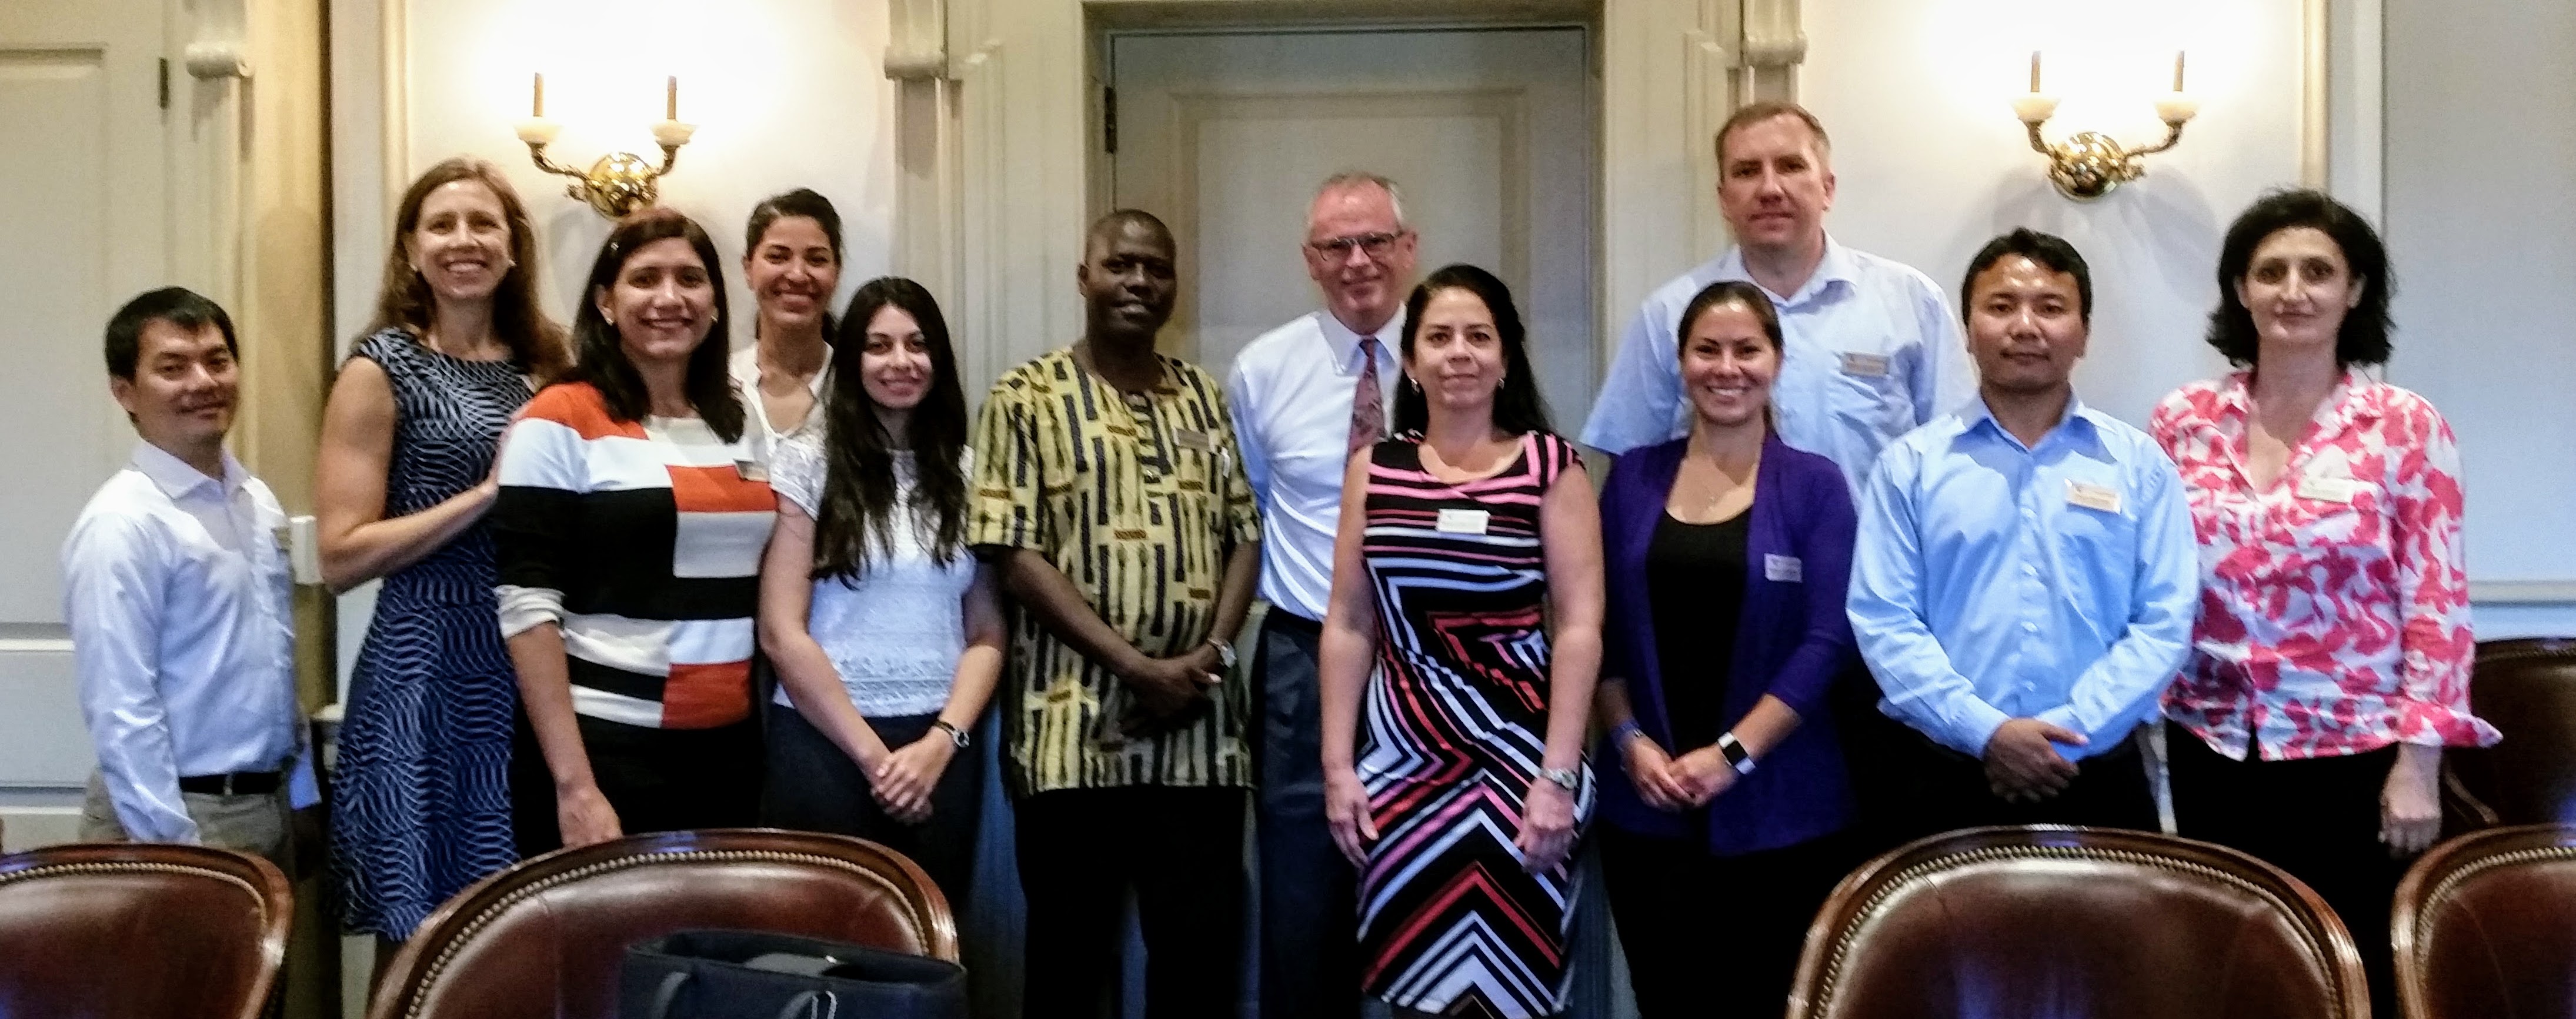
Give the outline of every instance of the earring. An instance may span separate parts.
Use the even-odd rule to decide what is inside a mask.
[[[1408,374],[1405,377],[1406,384],[1416,392],[1420,392],[1422,388],[1416,378]]]

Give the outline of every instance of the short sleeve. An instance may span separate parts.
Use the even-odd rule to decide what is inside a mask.
[[[771,487],[778,496],[792,504],[810,519],[819,519],[819,506],[827,470],[826,454],[821,432],[807,432],[781,439],[773,450],[768,470]]]
[[[1006,376],[994,386],[983,406],[973,445],[972,518],[967,540],[970,545],[1045,550],[1047,537],[1041,500],[1043,440],[1029,380],[1023,370]]]

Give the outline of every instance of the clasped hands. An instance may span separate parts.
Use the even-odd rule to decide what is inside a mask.
[[[1622,765],[1643,800],[1654,809],[1673,812],[1702,807],[1732,787],[1740,776],[1714,744],[1673,757],[1652,739],[1639,734],[1626,739],[1622,751]]]
[[[1982,757],[1992,794],[2011,803],[2036,803],[2062,793],[2078,772],[2078,765],[2060,753],[2057,746],[2084,747],[2089,742],[2085,736],[2063,727],[2034,718],[2013,718],[2001,724],[1989,738]]]
[[[1576,833],[1574,793],[1543,777],[1531,780],[1524,799],[1520,826],[1513,842],[1526,872],[1543,874],[1563,866],[1570,855]],[[1353,767],[1328,764],[1325,768],[1325,814],[1334,843],[1354,866],[1367,866],[1367,846],[1379,837],[1365,786]]]
[[[1209,704],[1213,690],[1222,683],[1221,658],[1214,645],[1203,643],[1180,655],[1161,658],[1142,657],[1113,670],[1133,693],[1132,707],[1118,720],[1122,735],[1141,736],[1185,725]]]

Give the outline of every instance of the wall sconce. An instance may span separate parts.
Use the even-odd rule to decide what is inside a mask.
[[[677,151],[691,140],[695,126],[677,121],[677,78],[669,77],[666,87],[666,117],[651,128],[664,157],[657,168],[635,154],[620,152],[603,156],[584,172],[553,162],[544,151],[560,132],[562,125],[544,116],[544,87],[542,73],[534,74],[531,116],[518,123],[517,137],[529,146],[532,160],[538,169],[573,179],[566,189],[567,196],[582,200],[603,216],[615,220],[657,201],[659,179],[674,169]]]
[[[2015,113],[2026,127],[2031,148],[2050,159],[2048,177],[2060,193],[2076,201],[2092,201],[2114,190],[2118,185],[2145,175],[2144,156],[2173,149],[2180,141],[2185,123],[2197,114],[2198,102],[2184,93],[2184,53],[2175,56],[2173,93],[2155,102],[2158,115],[2168,128],[2164,139],[2153,145],[2131,149],[2100,133],[2084,130],[2052,146],[2043,139],[2042,126],[2054,114],[2060,99],[2041,91],[2041,53],[2033,51],[2031,59],[2031,92],[2012,101]]]

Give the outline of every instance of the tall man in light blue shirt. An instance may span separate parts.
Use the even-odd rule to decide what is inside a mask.
[[[1261,1015],[1288,1019],[1357,1016],[1360,1001],[1356,951],[1356,874],[1332,842],[1323,814],[1317,645],[1330,587],[1345,465],[1352,451],[1383,438],[1391,413],[1405,303],[1416,266],[1417,236],[1406,226],[1396,185],[1383,177],[1350,172],[1325,181],[1310,207],[1303,255],[1326,306],[1257,337],[1236,356],[1226,387],[1247,479],[1260,503],[1264,538],[1260,594],[1271,606],[1264,618],[1257,668],[1261,697],[1258,827],[1261,898]]]
[[[1863,488],[1849,612],[1861,650],[1884,695],[1881,710],[1919,733],[1911,765],[1892,770],[1913,816],[1897,821],[1910,835],[1984,824],[2060,823],[2152,829],[2158,820],[2133,732],[2150,716],[2187,652],[2198,596],[2197,548],[2178,471],[2147,435],[2076,400],[2068,378],[2087,341],[2091,286],[2085,262],[2063,239],[2019,229],[1990,243],[1971,263],[1962,294],[1969,347],[1981,372],[1980,399],[1907,435],[1886,450]]]
[[[181,288],[142,294],[119,311],[107,329],[105,348],[111,390],[141,437],[129,466],[103,484],[81,513],[63,547],[64,604],[81,700],[99,763],[84,812],[83,840],[200,843],[265,855],[284,864],[289,850],[286,779],[299,745],[289,567],[274,535],[286,522],[275,495],[222,448],[238,399],[237,345],[229,317],[211,301]]]
[[[1737,110],[1716,135],[1720,208],[1737,242],[1727,252],[1660,287],[1646,299],[1626,331],[1582,435],[1582,442],[1614,454],[1687,434],[1689,404],[1683,397],[1677,352],[1679,316],[1695,294],[1720,280],[1749,280],[1762,288],[1776,307],[1784,336],[1783,358],[1771,399],[1776,425],[1785,443],[1833,459],[1856,489],[1881,450],[1904,433],[1964,403],[1975,387],[1955,320],[1940,288],[1914,268],[1837,244],[1823,228],[1836,191],[1829,138],[1811,113],[1790,103],[1762,102]]]

